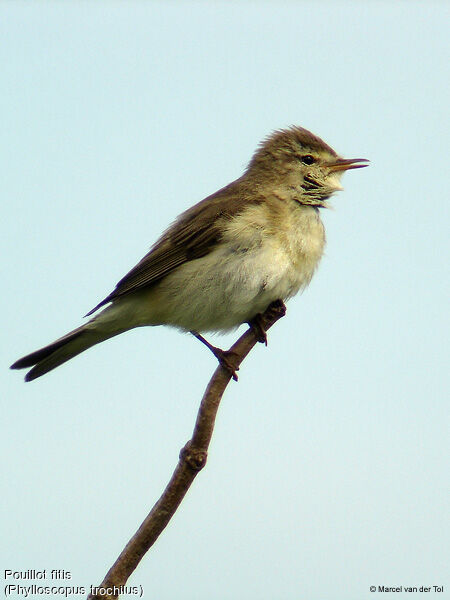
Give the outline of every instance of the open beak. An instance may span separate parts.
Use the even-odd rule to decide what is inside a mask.
[[[369,160],[360,158],[352,159],[346,159],[338,158],[333,162],[328,164],[330,171],[335,172],[344,171],[352,169],[362,168],[368,166]]]

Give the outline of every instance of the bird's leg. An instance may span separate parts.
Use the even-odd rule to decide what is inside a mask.
[[[248,323],[252,329],[256,339],[258,342],[263,343],[267,346],[267,333],[265,328],[263,315],[261,313],[257,313]],[[284,316],[286,312],[286,307],[282,300],[276,300],[269,305],[265,312],[266,317],[271,315],[269,314]]]
[[[233,364],[231,359],[234,354],[233,352],[225,351],[219,348],[214,346],[207,341],[202,335],[195,331],[190,331],[190,333],[205,345],[212,352],[219,362],[219,364],[231,374],[233,380],[238,381],[238,377],[236,371],[240,369]]]

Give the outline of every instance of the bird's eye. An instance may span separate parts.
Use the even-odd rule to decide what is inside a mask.
[[[311,165],[315,162],[315,158],[311,155],[309,154],[301,156],[301,160],[302,162],[307,165]]]

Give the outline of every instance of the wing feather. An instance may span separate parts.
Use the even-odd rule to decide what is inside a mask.
[[[254,194],[250,196],[245,193],[245,189],[241,184],[241,180],[237,180],[197,204],[180,215],[173,225],[163,234],[141,261],[120,280],[113,291],[86,315],[87,317],[109,302],[121,296],[149,287],[159,281],[169,273],[184,263],[201,257],[211,252],[220,239],[223,222],[236,216],[243,208],[251,203],[258,203],[263,200]]]

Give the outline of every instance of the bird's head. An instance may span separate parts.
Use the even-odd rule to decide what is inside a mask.
[[[359,158],[355,159],[343,159],[329,146],[321,139],[305,129],[295,126],[288,129],[276,131],[260,144],[249,164],[247,171],[248,175],[259,179],[266,184],[270,179],[278,190],[283,190],[301,204],[317,206],[326,206],[326,201],[335,191],[342,190],[340,179],[344,171],[368,166],[368,160]]]

